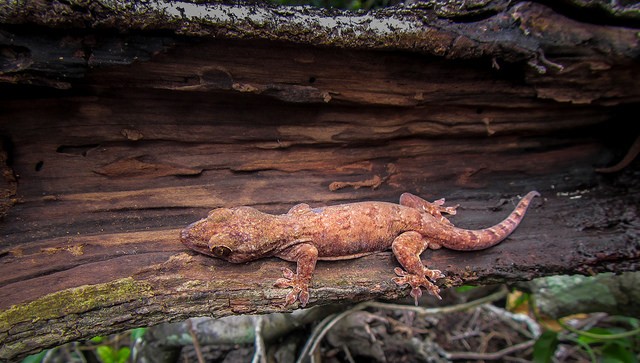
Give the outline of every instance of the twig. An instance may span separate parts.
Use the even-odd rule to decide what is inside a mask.
[[[509,346],[513,345],[511,340],[508,335],[506,335],[501,332],[491,330],[489,333],[480,337],[480,343],[476,351],[483,354],[488,350],[489,344],[494,338],[500,338]]]
[[[265,356],[266,349],[262,335],[263,316],[260,315],[255,318],[254,326],[255,332],[254,342],[255,348],[255,352],[251,363],[266,363],[266,354]]]
[[[567,335],[563,334],[563,336],[561,336],[561,341],[565,339],[581,347],[588,355],[592,363],[596,363],[597,359],[595,353],[588,343],[585,342],[577,338]]]
[[[531,363],[531,360],[517,357],[515,357],[506,356],[502,358],[504,361],[520,363]]]
[[[80,350],[77,342],[75,342],[71,345],[71,349],[75,352],[81,363],[87,363],[87,360]]]
[[[417,313],[420,316],[451,313],[452,312],[468,310],[472,308],[492,302],[503,298],[508,295],[508,290],[503,287],[499,291],[484,297],[468,302],[460,304],[435,308],[425,308],[417,306],[397,304],[385,303],[372,301],[363,303],[356,306],[357,307],[362,304],[366,304],[365,308],[370,307],[383,309],[412,311]]]
[[[556,320],[562,328],[567,330],[579,336],[582,336],[594,339],[605,340],[615,340],[632,336],[640,334],[640,328],[639,328],[621,333],[609,334],[598,334],[580,330],[576,329],[565,323],[560,320]]]
[[[345,354],[345,356],[346,360],[350,363],[355,363],[355,362],[349,350],[347,345],[346,344],[341,346]]]
[[[584,318],[580,319],[565,319],[567,324],[571,326],[576,329],[583,330],[589,330],[597,325],[601,322],[610,316],[606,313],[593,313],[588,316]]]
[[[532,347],[536,340],[529,340],[492,353],[459,352],[445,352],[445,358],[453,360],[459,359],[482,360],[496,360],[514,352]]]
[[[538,338],[541,334],[541,328],[539,324],[535,320],[528,316],[524,314],[513,313],[496,307],[491,305],[485,305],[481,308],[490,311],[502,319],[506,323],[519,332],[525,336],[529,338]],[[513,324],[514,321],[518,321],[523,323],[527,325],[529,331],[524,330],[515,324]]]
[[[508,291],[504,286],[498,291],[485,297],[469,302],[461,304],[436,308],[426,308],[415,306],[385,303],[370,301],[358,304],[351,308],[339,314],[334,314],[329,316],[322,320],[314,330],[303,348],[296,362],[301,363],[315,351],[317,346],[331,328],[339,321],[351,313],[369,308],[412,311],[416,313],[420,316],[449,313],[457,311],[462,311],[503,298],[507,295]]]
[[[53,354],[60,348],[56,347],[49,350],[47,352],[43,358],[42,361],[43,363],[47,363],[51,362],[51,361],[55,355]]]
[[[469,330],[463,333],[450,336],[447,340],[450,341],[465,339],[478,336],[482,333],[481,332],[476,330]]]
[[[191,318],[186,321],[187,328],[192,339],[197,358],[199,363],[204,363],[205,361],[202,353],[201,348],[199,343],[195,332],[193,328]]]

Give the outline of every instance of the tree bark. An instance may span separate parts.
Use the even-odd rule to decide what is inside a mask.
[[[606,273],[592,277],[578,276],[554,276],[525,283],[519,284],[521,288],[534,294],[536,307],[541,313],[554,319],[558,319],[569,315],[582,313],[605,312],[611,315],[619,315],[640,318],[640,306],[638,298],[640,294],[636,288],[640,278],[640,273],[636,271],[617,275]]]
[[[315,206],[366,200],[394,201],[405,191],[462,205],[452,222],[467,229],[495,225],[512,210],[517,196],[534,189],[542,193],[516,232],[506,242],[483,252],[430,251],[422,256],[427,266],[443,270],[447,277],[438,283],[444,287],[514,281],[554,274],[588,274],[637,270],[639,255],[637,161],[616,174],[596,174],[593,169],[619,161],[640,131],[625,115],[638,113],[638,22],[631,8],[599,8],[597,22],[563,16],[561,10],[534,3],[491,2],[475,8],[428,7],[421,5],[362,14],[297,8],[152,2],[13,2],[0,9],[0,115],[2,183],[0,187],[0,235],[0,359],[10,360],[67,341],[201,315],[215,316],[286,311],[281,305],[287,292],[272,286],[287,262],[269,258],[238,266],[192,253],[179,242],[179,230],[216,207],[249,205],[270,213],[283,213],[300,201]],[[388,252],[353,260],[319,263],[312,283],[310,305],[377,298],[394,299],[409,293],[391,282],[396,261]]]

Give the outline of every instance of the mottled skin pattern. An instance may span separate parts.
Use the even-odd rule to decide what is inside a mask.
[[[355,258],[390,249],[404,269],[395,268],[396,277],[392,280],[400,285],[409,285],[416,304],[422,294],[421,287],[425,288],[429,293],[439,298],[439,289],[432,281],[445,276],[440,271],[428,269],[421,261],[420,254],[428,248],[436,249],[441,247],[463,251],[486,249],[498,243],[512,233],[521,221],[530,201],[540,193],[532,191],[522,198],[513,212],[504,220],[495,226],[479,230],[468,230],[455,227],[442,213],[454,215],[457,207],[443,207],[444,199],[431,202],[405,192],[400,199],[400,204],[381,202],[363,202],[316,208],[311,208],[306,204],[298,204],[282,215],[265,214],[251,207],[223,208],[212,210],[207,217],[190,225],[181,232],[181,240],[188,247],[198,252],[235,263],[241,263],[271,256],[298,263],[296,273],[287,268],[283,268],[284,277],[276,281],[276,287],[292,287],[286,298],[285,305],[293,304],[298,299],[303,307],[309,302],[308,288],[317,260],[338,260]]]

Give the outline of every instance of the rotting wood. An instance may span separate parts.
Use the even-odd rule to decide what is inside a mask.
[[[601,2],[602,20],[609,20],[611,24],[591,24],[572,19],[534,2],[522,2],[508,6],[499,1],[469,7],[465,2],[414,6],[361,14],[305,8],[282,8],[259,5],[198,4],[159,1],[143,2],[98,1],[87,3],[80,1],[57,3],[55,7],[40,1],[15,2],[0,10],[0,22],[9,25],[1,39],[4,46],[2,77],[7,82],[46,85],[53,88],[68,89],[74,79],[82,78],[89,68],[146,61],[153,55],[172,48],[184,38],[130,32],[140,30],[160,30],[191,37],[190,40],[218,38],[271,40],[347,49],[405,50],[451,60],[479,60],[511,76],[513,63],[528,64],[524,77],[538,98],[577,103],[616,103],[621,98],[627,102],[639,100],[633,59],[638,56],[637,9],[632,5],[624,7]],[[428,89],[414,89],[410,83],[397,85],[402,97],[375,97],[375,89],[367,92],[366,78],[352,80],[348,89],[322,89],[322,83],[306,83],[294,78],[285,83],[263,82],[256,76],[249,82],[234,78],[234,72],[212,65],[199,67],[198,72],[181,75],[180,68],[172,69],[172,77],[158,77],[152,87],[186,90],[219,90],[265,94],[282,99],[299,102],[328,102],[339,94],[348,99],[360,92],[368,93],[368,98],[356,97],[354,101],[404,105],[438,101],[428,96],[446,95],[446,85],[439,83]],[[303,52],[297,49],[293,55],[282,54],[277,59],[327,69],[333,65],[322,60],[327,53],[321,50]],[[189,58],[197,59],[201,54],[206,61],[225,56],[225,51],[209,55],[196,44],[192,49],[180,47]],[[61,30],[33,35],[33,31],[21,31],[24,24],[45,26]],[[257,47],[251,58],[270,59],[275,54],[267,47]],[[90,29],[76,36],[64,32],[65,27],[77,27],[80,22]],[[57,44],[50,52],[34,51],[46,44]],[[244,57],[233,57],[233,63],[242,66]],[[114,35],[99,29],[118,30],[124,34]],[[448,70],[429,67],[420,68],[441,73]],[[341,68],[348,72],[359,65],[355,64]],[[136,76],[128,78],[128,84],[136,84]],[[471,16],[475,21],[453,21]],[[396,62],[375,62],[382,67]],[[305,74],[305,79],[318,79],[312,74]],[[472,84],[459,84],[457,88],[467,88]],[[287,67],[288,63],[278,63],[275,67]],[[156,74],[160,76],[168,70],[159,69]],[[393,90],[393,82],[384,87]],[[636,26],[617,26],[630,23]]]
[[[86,3],[60,3],[53,17],[41,8],[45,2],[29,2],[0,10],[2,58],[0,80],[7,96],[0,101],[0,128],[7,156],[2,175],[17,177],[17,191],[1,196],[10,208],[1,222],[0,283],[0,359],[11,359],[63,342],[198,315],[218,316],[279,311],[286,291],[271,287],[286,262],[270,259],[236,266],[192,253],[179,243],[178,230],[218,206],[251,205],[268,212],[282,213],[298,202],[321,205],[362,200],[394,201],[407,190],[432,200],[444,197],[461,208],[453,223],[470,229],[498,223],[510,210],[516,195],[535,189],[543,193],[516,232],[503,244],[481,253],[429,252],[422,256],[429,266],[445,271],[444,287],[470,283],[509,282],[552,274],[636,270],[639,256],[637,161],[620,173],[598,176],[593,169],[619,160],[640,131],[620,115],[637,113],[638,90],[637,33],[633,17],[621,11],[623,26],[578,22],[536,3],[497,6],[460,19],[439,8],[386,10],[369,16],[306,10],[311,16],[352,16],[356,28],[366,16],[393,17],[410,25],[423,24],[411,36],[353,39],[346,23],[340,26],[344,36],[312,37],[314,27],[290,33],[294,9],[267,9],[274,16],[284,18],[274,30],[244,18],[230,26],[196,18],[177,19],[166,14],[151,15],[142,3],[138,12],[126,13],[107,7],[82,12]],[[312,304],[404,296],[407,292],[390,282],[396,262],[389,252],[356,260],[319,263],[312,287]],[[360,185],[364,186],[330,191],[333,182]],[[489,24],[506,32],[482,31]]]
[[[17,191],[17,182],[12,169],[8,164],[9,161],[7,149],[4,140],[0,140],[0,215],[0,219],[4,217],[8,211],[16,202],[15,196]]]

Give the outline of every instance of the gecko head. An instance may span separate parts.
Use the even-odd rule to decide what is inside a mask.
[[[212,210],[207,217],[191,224],[181,231],[181,241],[188,247],[200,253],[235,263],[247,262],[263,257],[271,252],[267,237],[269,233],[268,218],[273,217],[249,207],[240,207],[238,208],[220,208]]]

